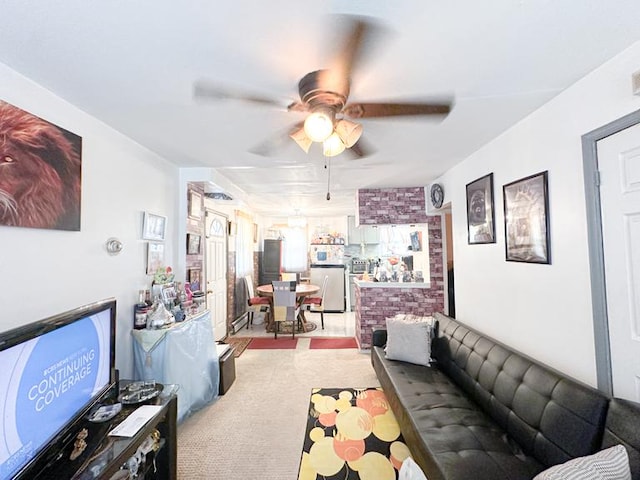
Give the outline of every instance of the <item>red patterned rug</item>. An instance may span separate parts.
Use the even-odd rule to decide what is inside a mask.
[[[399,426],[390,408],[384,392],[379,388],[343,389],[313,389],[309,409],[309,415],[298,476],[298,480],[397,480],[399,467],[410,454],[401,434]]]
[[[354,337],[349,337],[321,338],[311,338],[309,349],[337,349],[358,348],[358,345]]]
[[[247,348],[248,349],[296,349],[298,339],[296,338],[293,339],[289,337],[280,337],[276,339],[272,338],[264,337],[258,337],[252,339]]]

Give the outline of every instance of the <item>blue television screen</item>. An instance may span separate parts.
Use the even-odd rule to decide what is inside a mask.
[[[19,473],[75,420],[81,415],[107,390],[114,380],[114,357],[115,301],[107,301],[80,308],[0,335],[0,432],[0,479],[8,479]]]

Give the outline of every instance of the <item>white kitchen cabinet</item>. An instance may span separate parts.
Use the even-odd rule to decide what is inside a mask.
[[[378,244],[380,240],[380,236],[378,227],[369,225],[357,226],[355,220],[355,216],[348,216],[348,244]]]

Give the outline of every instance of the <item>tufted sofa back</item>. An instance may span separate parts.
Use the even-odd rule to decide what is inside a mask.
[[[464,390],[495,421],[516,441],[525,452],[547,466],[565,462],[569,459],[590,454],[600,449],[609,399],[597,390],[572,380],[555,371],[532,360],[440,313],[433,315],[439,323],[439,332],[432,345],[432,355],[438,366]]]

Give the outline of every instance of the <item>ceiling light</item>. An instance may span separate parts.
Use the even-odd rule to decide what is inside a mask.
[[[306,218],[301,215],[300,216],[299,210],[296,210],[294,216],[288,217],[288,226],[291,228],[302,228],[306,227],[307,223],[307,222]]]
[[[333,110],[325,108],[320,108],[308,115],[304,123],[304,130],[308,138],[316,142],[322,142],[328,138],[332,134],[334,127],[333,123],[334,115]]]
[[[307,154],[313,142],[307,135],[303,127],[302,127],[297,130],[293,132],[289,135]]]
[[[345,145],[342,141],[338,134],[334,132],[323,142],[323,154],[328,157],[332,157],[337,155],[341,153],[345,150]]]
[[[335,131],[340,138],[342,142],[347,148],[351,148],[358,141],[362,134],[363,129],[361,125],[351,121],[342,119],[337,122],[335,127]]]

